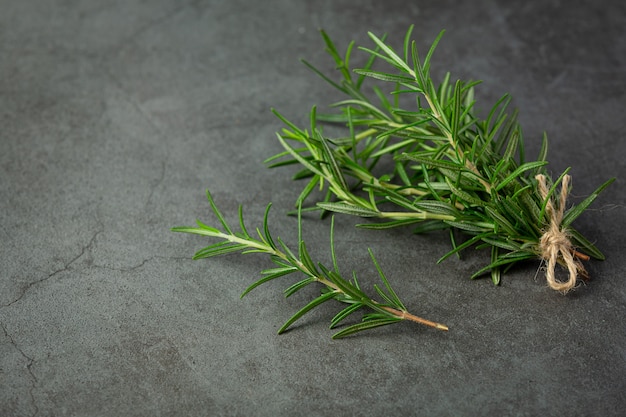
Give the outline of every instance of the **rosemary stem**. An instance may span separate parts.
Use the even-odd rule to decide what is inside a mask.
[[[381,306],[384,310],[400,318],[415,322],[424,325],[435,328],[440,330],[447,331],[449,330],[448,326],[440,323],[435,322],[416,316],[405,311],[397,310],[393,308],[385,306]]]

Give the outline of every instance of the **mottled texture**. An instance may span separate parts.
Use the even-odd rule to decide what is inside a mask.
[[[484,415],[561,416],[618,415],[626,406],[626,257],[625,205],[626,7],[621,1],[474,1],[211,1],[207,0],[103,1],[1,1],[0,11],[0,416],[161,416]],[[406,230],[379,232],[354,229],[355,218],[338,217],[336,245],[344,271],[356,269],[368,287],[377,279],[366,252],[370,246],[411,312],[450,325],[448,334],[404,323],[335,342],[326,326],[338,306],[326,304],[279,337],[275,334],[281,323],[316,293],[313,287],[285,301],[280,292],[286,284],[276,280],[239,301],[239,294],[268,264],[264,258],[232,256],[194,263],[188,257],[207,242],[198,237],[172,234],[169,227],[193,223],[196,216],[213,224],[203,192],[209,187],[221,209],[234,221],[237,205],[243,202],[250,225],[259,225],[266,202],[275,203],[270,219],[276,234],[291,242],[296,237],[295,220],[285,216],[301,187],[289,181],[294,169],[267,170],[261,161],[281,149],[273,133],[282,127],[269,111],[272,106],[302,124],[312,104],[326,105],[340,98],[297,61],[301,57],[330,70],[317,29],[322,27],[343,47],[352,39],[367,43],[366,31],[388,32],[390,41],[399,46],[410,23],[422,51],[441,29],[448,29],[433,61],[434,74],[450,69],[455,77],[485,80],[477,90],[478,108],[484,112],[502,94],[510,91],[519,110],[529,154],[536,154],[544,129],[550,138],[550,171],[556,174],[572,165],[572,201],[579,201],[610,176],[618,180],[575,225],[607,254],[607,261],[587,263],[591,282],[565,297],[547,288],[537,261],[511,271],[496,288],[487,279],[471,281],[466,277],[488,260],[488,254],[473,251],[437,266],[434,261],[448,250],[446,235],[414,236]],[[322,260],[328,260],[328,222],[306,217],[304,227],[309,249]]]

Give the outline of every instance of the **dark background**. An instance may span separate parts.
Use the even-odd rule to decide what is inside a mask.
[[[625,261],[625,146],[626,5],[617,1],[188,1],[2,1],[0,8],[0,416],[317,415],[483,415],[562,416],[619,415],[626,406]],[[275,335],[283,321],[319,292],[313,286],[286,301],[280,293],[288,282],[274,281],[240,300],[238,295],[270,264],[262,257],[234,256],[194,262],[189,257],[209,240],[169,232],[171,226],[192,224],[196,217],[214,225],[204,194],[208,187],[229,219],[235,221],[237,205],[243,204],[250,226],[260,225],[266,203],[274,202],[270,221],[275,234],[292,243],[296,237],[296,220],[285,216],[301,187],[290,180],[294,169],[268,170],[261,161],[281,150],[273,133],[282,127],[269,107],[304,125],[312,104],[325,105],[341,98],[298,62],[302,58],[331,70],[318,29],[323,27],[343,49],[351,39],[370,46],[366,32],[385,33],[398,47],[409,24],[415,24],[414,37],[423,52],[441,29],[447,30],[433,61],[433,74],[485,80],[477,90],[478,108],[486,111],[502,93],[510,92],[519,111],[529,155],[536,155],[544,129],[550,138],[549,169],[555,175],[572,165],[573,201],[579,201],[608,178],[618,179],[575,224],[608,258],[587,266],[594,279],[565,297],[547,288],[537,260],[514,270],[495,288],[488,279],[470,281],[467,277],[488,260],[488,254],[473,251],[437,266],[434,262],[450,248],[445,235],[413,236],[406,229],[383,232],[355,230],[356,218],[338,217],[335,242],[343,271],[356,270],[369,286],[378,279],[366,253],[370,246],[398,293],[413,313],[450,325],[448,334],[405,322],[334,342],[327,324],[339,307],[329,302],[300,321],[286,335]],[[305,238],[316,259],[328,261],[328,221],[305,218]]]

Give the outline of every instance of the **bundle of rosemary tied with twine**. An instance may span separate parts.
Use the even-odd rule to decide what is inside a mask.
[[[418,53],[411,28],[406,32],[402,52],[398,53],[382,38],[369,33],[374,46],[357,48],[369,55],[366,64],[361,69],[350,69],[350,60],[355,44],[350,42],[343,57],[326,33],[321,31],[327,51],[335,62],[341,80],[336,81],[307,62],[302,63],[347,97],[331,106],[336,112],[320,115],[313,106],[308,128],[300,128],[277,111],[273,110],[286,126],[276,135],[285,150],[267,160],[271,167],[299,164],[301,168],[293,178],[307,182],[296,200],[299,233],[297,254],[279,239],[275,240],[269,230],[266,211],[263,227],[254,238],[246,229],[241,208],[239,212],[240,232],[234,232],[207,193],[212,208],[224,231],[199,223],[197,227],[180,227],[173,230],[217,238],[221,241],[197,252],[195,259],[239,251],[268,254],[277,267],[262,271],[263,277],[248,288],[243,295],[263,283],[296,272],[304,273],[305,278],[288,287],[284,295],[289,296],[314,282],[322,284],[322,293],[292,316],[278,332],[283,332],[295,321],[312,309],[331,299],[349,304],[331,320],[331,327],[336,327],[361,308],[370,310],[359,322],[348,326],[333,336],[338,337],[407,319],[444,330],[447,326],[411,315],[395,293],[371,252],[373,262],[384,285],[374,287],[380,302],[362,292],[355,274],[348,280],[339,271],[331,235],[332,269],[313,262],[302,238],[302,213],[308,211],[354,215],[371,219],[358,227],[380,229],[411,226],[416,234],[447,229],[453,248],[439,262],[469,247],[489,248],[491,261],[473,274],[472,279],[489,273],[495,284],[499,284],[503,273],[518,262],[538,258],[546,262],[546,280],[551,289],[566,293],[575,287],[578,277],[589,277],[582,263],[592,258],[604,259],[602,252],[570,225],[614,179],[608,180],[581,202],[568,208],[570,185],[569,168],[553,181],[546,171],[548,142],[545,133],[537,160],[527,161],[517,111],[507,114],[510,97],[506,95],[496,102],[484,120],[476,116],[474,95],[475,81],[452,81],[448,72],[437,86],[430,75],[431,58],[444,32],[439,33],[423,60]],[[322,128],[329,124],[345,127],[344,135],[327,136]],[[567,268],[567,279],[557,278],[557,263]],[[371,88],[366,89],[366,81],[372,81]]]

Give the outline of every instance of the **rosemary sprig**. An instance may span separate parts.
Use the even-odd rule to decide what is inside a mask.
[[[279,334],[285,332],[292,324],[314,308],[332,299],[348,305],[332,318],[330,328],[336,328],[356,312],[363,309],[369,310],[358,323],[349,325],[333,335],[333,338],[341,338],[362,331],[407,320],[442,330],[448,330],[447,326],[427,320],[409,313],[392,288],[370,249],[369,253],[383,285],[375,285],[374,289],[382,301],[375,301],[360,288],[355,272],[349,280],[340,275],[333,242],[334,221],[331,221],[331,256],[333,267],[329,268],[320,263],[314,263],[302,238],[302,221],[299,209],[298,222],[298,250],[296,255],[280,238],[274,238],[269,230],[268,217],[271,204],[266,207],[262,229],[256,228],[256,237],[249,233],[244,221],[242,206],[239,207],[239,231],[235,232],[215,204],[211,194],[207,191],[208,201],[223,230],[216,229],[197,220],[197,227],[175,227],[172,231],[196,234],[221,240],[202,249],[195,254],[194,259],[200,259],[237,252],[245,254],[260,253],[267,255],[276,266],[262,271],[263,277],[251,285],[242,293],[242,297],[260,285],[275,279],[299,272],[305,277],[297,281],[284,290],[286,298],[315,282],[322,284],[321,295],[313,299],[289,318],[279,330]]]
[[[547,271],[551,288],[566,292],[575,285],[577,275],[588,276],[581,262],[589,257],[604,259],[603,253],[570,225],[614,179],[608,180],[582,202],[565,210],[569,179],[569,168],[553,182],[546,171],[548,142],[545,133],[538,159],[527,162],[521,128],[516,118],[517,112],[507,113],[511,98],[506,95],[496,102],[484,120],[475,115],[474,89],[478,81],[452,81],[449,72],[437,86],[430,76],[431,58],[444,32],[439,33],[423,60],[418,53],[410,27],[404,39],[403,51],[398,53],[383,39],[369,32],[375,48],[359,47],[370,56],[364,68],[352,70],[349,66],[354,43],[350,43],[344,56],[340,55],[337,48],[328,35],[322,31],[327,51],[336,63],[342,80],[336,82],[309,63],[303,63],[347,97],[333,105],[338,111],[332,114],[320,115],[312,107],[309,129],[299,128],[277,111],[272,111],[287,125],[277,136],[285,151],[266,160],[271,167],[298,164],[304,168],[294,177],[309,180],[296,200],[296,206],[303,205],[317,187],[325,192],[312,208],[381,220],[360,225],[365,228],[378,229],[412,225],[417,234],[448,228],[453,248],[439,262],[471,246],[491,248],[491,262],[473,274],[472,279],[489,272],[494,283],[499,284],[502,273],[519,261],[537,258],[545,259],[553,270],[556,261],[569,268],[570,278],[565,283],[554,279],[554,271]],[[331,138],[324,136],[322,122],[344,125],[347,136]],[[373,97],[365,91],[367,80],[385,83],[392,90],[387,96],[377,84],[372,87]],[[464,241],[458,241],[452,230],[459,230],[469,237]],[[377,61],[390,68],[384,71],[373,68]],[[555,201],[555,193],[560,183],[562,188],[560,201]],[[412,105],[408,108],[401,107],[401,98]]]

